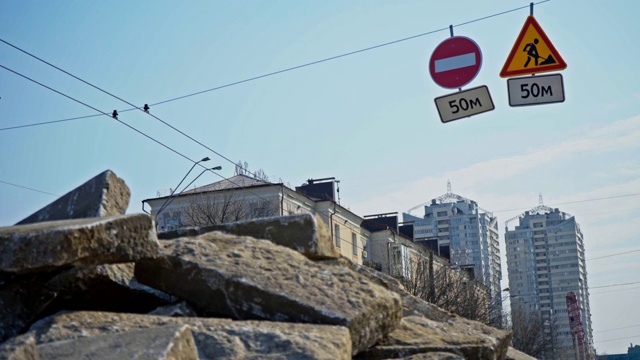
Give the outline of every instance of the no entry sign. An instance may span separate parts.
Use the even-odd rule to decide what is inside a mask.
[[[479,46],[472,40],[466,37],[456,36],[447,39],[438,45],[431,56],[429,63],[429,68],[432,79],[441,87],[453,89],[461,87],[469,83],[475,78],[479,71],[482,63],[482,55]]]

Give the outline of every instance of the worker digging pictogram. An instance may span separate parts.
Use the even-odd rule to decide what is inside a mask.
[[[565,69],[567,65],[533,16],[529,16],[517,38],[505,63],[500,74],[501,77],[512,77],[516,76],[534,74]]]

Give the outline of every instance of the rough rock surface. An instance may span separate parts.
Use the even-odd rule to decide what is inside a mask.
[[[427,353],[422,353],[405,357],[397,358],[395,359],[410,360],[464,360],[465,357],[451,353],[443,352],[431,352]]]
[[[18,336],[0,344],[0,359],[5,360],[39,360],[39,356],[36,347],[36,343],[32,334]]]
[[[42,320],[32,326],[30,333],[34,335],[38,344],[61,341],[106,334],[121,333],[160,326],[180,324],[187,325],[191,328],[200,359],[261,359],[265,358],[280,359],[351,359],[351,342],[348,329],[336,326],[267,322],[269,321],[234,321],[223,319],[153,316],[149,315],[125,314],[98,312],[74,312],[60,314]]]
[[[106,171],[98,175],[26,218],[15,224],[20,225],[48,221],[85,218],[124,215],[129,203],[130,197],[130,190],[123,180],[118,177],[110,170]]]
[[[28,275],[15,278],[0,288],[0,343],[18,334],[33,321],[37,319],[39,315],[55,297],[56,294],[46,289],[42,286],[44,280],[42,276],[32,275]]]
[[[56,298],[48,308],[50,314],[64,309],[83,310],[94,310],[120,312],[131,312],[142,313],[150,311],[159,306],[170,304],[175,298],[167,294],[139,283],[134,278],[134,263],[124,263],[120,264],[110,264],[87,267],[74,267],[59,274],[50,279],[44,286],[48,289],[58,294]]]
[[[195,360],[199,359],[192,334],[187,325],[169,325],[160,327],[115,334],[81,338],[38,345],[36,349],[43,359],[86,359],[105,360],[110,359],[115,360],[134,359],[163,360],[168,359]]]
[[[454,323],[433,321],[421,316],[409,316],[403,318],[400,326],[388,335],[375,346],[360,354],[361,358],[374,359],[379,359],[403,357],[420,353],[445,351],[472,359],[485,359],[489,360],[505,358],[510,336],[503,337],[502,341],[494,335],[500,330],[494,329],[488,335],[485,331],[492,328],[486,327],[473,326],[473,322],[469,321],[471,326],[460,326]]]
[[[237,222],[203,227],[196,227],[165,232],[159,234],[159,239],[171,239],[186,236],[195,236],[214,231],[220,231],[231,234],[269,240],[273,243],[293,249],[312,259],[340,258],[340,251],[335,246],[332,240],[329,228],[320,217],[309,214],[296,215],[261,219]]]
[[[506,355],[506,359],[509,360],[535,360],[536,358],[530,356],[511,347],[509,347]]]
[[[393,344],[382,349],[376,347],[365,353],[372,358],[396,357],[439,349],[434,344],[444,345],[443,349],[451,350],[456,349],[455,353],[476,358],[476,348],[479,354],[492,354],[499,359],[506,356],[511,337],[511,332],[501,330],[452,314],[408,293],[400,283],[394,278],[368,267],[357,265],[346,259],[322,261],[327,265],[348,267],[367,277],[371,281],[402,296],[403,316],[404,316],[402,326],[377,345],[388,343]],[[396,339],[403,336],[400,330],[410,328],[417,333],[422,332],[425,338],[421,341],[419,336],[413,339],[419,342],[427,339],[430,341],[421,344],[411,343],[404,347],[403,342]],[[421,331],[421,327],[426,328],[428,332]],[[459,351],[466,348],[470,351]],[[397,337],[394,341],[393,336]]]
[[[398,295],[372,283],[362,276],[346,268],[323,266],[310,261],[299,253],[264,240],[214,233],[204,234],[197,239],[184,238],[162,242],[161,257],[137,261],[135,276],[141,282],[187,300],[215,315],[228,316],[237,319],[260,319],[287,322],[317,323],[346,326],[350,330],[354,354],[364,350],[373,345],[397,326],[401,316],[401,303]]]
[[[146,214],[136,214],[111,217],[56,221],[0,228],[0,271],[19,273],[25,273],[39,271],[48,271],[74,265],[96,265],[109,263],[130,262],[146,257],[155,256],[158,250],[158,244],[152,219]]]

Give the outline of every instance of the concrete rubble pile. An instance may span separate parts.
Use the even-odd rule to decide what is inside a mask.
[[[131,194],[125,183],[108,169],[14,226],[0,228],[0,359],[148,359],[351,359],[529,359],[526,355],[509,348],[511,333],[455,316],[406,293],[395,279],[340,258],[325,224],[311,215],[297,215],[164,233],[159,241],[153,219],[146,214],[124,215]]]

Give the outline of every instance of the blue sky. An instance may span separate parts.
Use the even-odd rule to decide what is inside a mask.
[[[232,160],[246,160],[253,171],[259,169],[296,187],[309,178],[334,176],[341,181],[341,202],[360,215],[405,210],[445,193],[447,180],[451,180],[453,192],[478,201],[481,207],[497,212],[502,229],[506,220],[538,204],[538,193],[543,195],[545,203],[575,215],[584,232],[588,259],[640,249],[640,86],[638,35],[640,3],[629,1],[551,1],[535,6],[535,17],[569,66],[563,74],[567,101],[560,104],[515,108],[508,106],[506,79],[497,76],[528,14],[527,8],[454,28],[455,35],[471,37],[483,50],[483,66],[469,87],[488,85],[496,107],[494,111],[446,124],[440,123],[433,99],[452,92],[436,85],[428,74],[428,60],[435,47],[449,36],[448,27],[530,4],[526,1],[340,1],[306,2],[284,1],[192,1],[179,3],[164,1],[4,1],[0,2],[0,38],[26,50],[130,102],[142,106],[391,41],[440,29],[446,30],[323,63],[152,107],[152,113]],[[132,188],[131,213],[140,212],[141,201],[175,185],[192,165],[188,161],[105,116],[39,126],[0,131],[0,226],[11,225],[56,198],[49,195],[5,184],[10,183],[60,195],[102,171],[111,168]],[[96,112],[0,68],[0,128],[91,115]],[[591,302],[596,345],[600,353],[625,353],[629,342],[640,343],[640,313],[634,300],[640,295],[640,284],[592,289]],[[130,107],[0,43],[0,64],[108,113]],[[211,157],[210,166],[223,165],[222,176],[233,176],[233,165],[139,111],[121,112],[120,119],[191,158]],[[590,287],[640,281],[638,252],[587,261]],[[195,183],[200,186],[220,179],[206,173]]]

